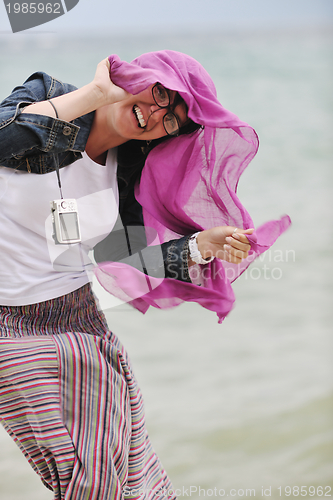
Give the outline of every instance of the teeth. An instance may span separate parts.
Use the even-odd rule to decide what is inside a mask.
[[[133,108],[136,116],[139,122],[140,126],[140,127],[144,128],[146,125],[146,123],[144,119],[141,111],[139,107],[135,105]]]

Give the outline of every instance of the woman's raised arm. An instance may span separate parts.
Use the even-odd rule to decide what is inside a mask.
[[[70,122],[75,119],[99,108],[105,105],[120,101],[124,99],[128,96],[127,92],[114,84],[110,78],[110,64],[107,58],[98,64],[93,81],[86,85],[72,92],[51,99],[53,107],[48,100],[34,103],[25,107],[22,113],[38,114],[46,116],[55,117],[56,115],[55,108],[59,119]]]

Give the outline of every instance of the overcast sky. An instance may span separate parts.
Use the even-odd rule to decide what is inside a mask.
[[[69,12],[57,19],[27,31],[71,32],[72,30],[87,29],[91,30],[132,31],[143,33],[163,30],[196,29],[200,27],[218,26],[231,28],[246,26],[250,27],[297,26],[321,25],[333,20],[333,0],[170,0],[166,1],[160,0],[79,0],[78,4]],[[11,32],[5,6],[10,0],[0,3],[0,32]]]

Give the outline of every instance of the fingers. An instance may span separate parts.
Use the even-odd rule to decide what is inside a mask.
[[[238,227],[234,228],[233,233],[250,234],[252,234],[254,232],[254,228],[250,228],[245,230],[244,229],[236,228]]]
[[[243,251],[249,251],[250,249],[250,244],[246,237],[246,236],[234,234],[235,235],[226,237],[226,242],[230,245],[236,249]]]
[[[251,247],[246,237],[242,235],[233,234],[235,235],[231,237],[226,237],[227,246],[230,247],[229,252],[229,254],[232,249],[231,253],[239,256],[242,257],[242,254],[246,254],[246,257],[242,258],[246,258],[250,249]]]
[[[251,228],[246,230],[235,228],[231,236],[236,239],[237,239],[243,242],[248,242],[248,240],[246,236],[247,234],[249,235],[253,233],[255,229]]]
[[[223,248],[226,254],[226,260],[232,263],[239,264],[240,262],[248,257],[248,253],[251,248],[251,246],[245,234],[252,234],[254,230],[253,228],[245,230],[235,228],[235,229],[231,236],[226,237],[226,241],[227,243]]]
[[[223,248],[224,252],[224,256],[223,260],[225,260],[231,263],[239,264],[241,261],[248,257],[248,251],[250,249],[250,245],[248,245],[248,250],[238,250],[238,249],[228,244],[225,244]]]

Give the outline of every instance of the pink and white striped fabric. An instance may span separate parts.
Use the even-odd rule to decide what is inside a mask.
[[[176,499],[169,479],[152,448],[146,431],[142,396],[132,372],[127,354],[115,335],[109,332],[103,318],[98,311],[88,285],[81,289],[66,296],[39,304],[20,307],[0,307],[0,418],[7,432],[11,435],[46,486],[53,491],[55,500],[108,500],[128,498],[133,499]],[[89,332],[83,329],[89,325]]]

